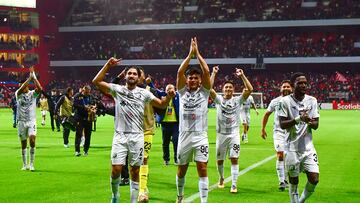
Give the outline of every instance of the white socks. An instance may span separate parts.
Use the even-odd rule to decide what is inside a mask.
[[[137,203],[138,201],[138,196],[139,186],[139,182],[135,182],[130,180],[130,193],[131,203]]]
[[[184,194],[184,193],[185,177],[181,178],[179,178],[176,174],[176,183],[178,196],[183,196]]]
[[[276,163],[276,169],[278,177],[280,183],[283,183],[285,180],[285,170],[284,161],[281,161],[277,160]]]
[[[120,177],[119,175],[119,177],[114,179],[115,178],[110,177],[111,188],[112,192],[112,198],[116,198],[119,199],[120,195],[119,191]]]
[[[235,165],[231,165],[231,172],[232,182],[232,186],[236,186],[235,187],[237,186],[237,181],[239,173],[239,165],[237,164]]]
[[[306,199],[310,197],[313,193],[315,189],[316,185],[314,185],[309,182],[307,182],[305,186],[304,190],[300,198],[299,202],[301,203],[305,202]]]
[[[289,194],[291,202],[292,203],[299,203],[298,190],[298,185],[294,185],[290,183],[289,188]]]
[[[208,195],[208,186],[209,184],[208,177],[200,177],[199,180],[199,185],[198,183],[199,188],[201,203],[207,203]]]
[[[221,165],[217,165],[218,170],[220,178],[224,179],[224,165],[223,164]]]
[[[30,148],[30,165],[33,166],[35,157],[35,148]]]
[[[22,152],[22,156],[23,166],[26,166],[27,164],[27,148],[23,149],[22,148],[21,154]]]

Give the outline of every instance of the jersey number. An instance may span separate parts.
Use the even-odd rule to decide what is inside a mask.
[[[208,146],[206,146],[202,145],[201,147],[200,145],[200,152],[204,154],[204,156],[207,156],[208,154]]]

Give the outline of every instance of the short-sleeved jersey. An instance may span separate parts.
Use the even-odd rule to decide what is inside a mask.
[[[40,95],[34,91],[36,90],[31,90],[26,93],[22,93],[19,95],[18,96],[18,91],[16,91],[17,109],[17,120],[20,121],[36,121],[36,98]]]
[[[185,87],[178,91],[180,97],[179,122],[179,132],[203,132],[207,131],[208,127],[208,100],[210,91],[202,87],[199,88],[195,91],[191,92]]]
[[[243,101],[241,107],[241,111],[245,112],[246,113],[250,113],[251,104],[254,103],[253,97],[250,95],[249,96],[246,100]]]
[[[300,111],[301,112],[306,110],[310,118],[319,118],[319,114],[317,100],[313,96],[306,95],[302,101],[297,101],[292,94],[287,96],[286,96],[281,99],[279,104],[278,117],[284,117],[289,119],[293,119],[300,115]],[[286,130],[288,135],[286,142],[286,148],[290,151],[306,151],[314,149],[312,138],[312,131],[308,124],[304,122],[300,121],[299,123]]]
[[[40,109],[44,111],[48,111],[48,102],[46,98],[40,98],[39,102],[40,104]]]
[[[134,133],[143,133],[144,127],[144,112],[145,104],[156,98],[153,94],[147,90],[142,88],[136,87],[132,90],[127,89],[127,87],[122,85],[112,84],[111,82],[110,87],[110,93],[113,97],[115,101],[115,132],[117,133],[121,132]]]
[[[225,99],[225,98],[219,95],[216,95],[216,97],[214,101],[216,105],[217,111],[217,122],[216,129],[218,133],[225,134],[237,134],[239,133],[240,113],[240,109],[241,105],[244,100],[242,96],[236,96],[229,99]]]
[[[279,103],[283,96],[280,96],[272,100],[271,101],[267,109],[268,112],[274,112],[274,123],[273,127],[274,137],[276,136],[274,135],[282,135],[284,139],[286,132],[280,127],[279,116],[278,118]]]

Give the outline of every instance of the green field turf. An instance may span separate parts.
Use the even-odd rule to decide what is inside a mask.
[[[75,202],[94,202],[98,203],[109,202],[111,194],[109,182],[110,166],[110,153],[113,131],[113,118],[109,116],[99,118],[97,131],[92,134],[91,146],[88,157],[74,157],[74,133],[71,132],[70,139],[71,147],[67,149],[62,146],[62,133],[50,131],[49,114],[46,127],[40,126],[40,115],[38,111],[38,128],[35,172],[25,171],[20,171],[22,165],[20,147],[16,129],[12,128],[11,109],[0,109],[0,202],[53,202]],[[321,115],[319,129],[314,132],[314,141],[318,154],[320,165],[320,181],[314,194],[307,202],[360,202],[360,124],[360,111],[340,111],[322,110]],[[238,182],[238,194],[229,194],[230,183],[227,183],[225,189],[215,189],[209,192],[208,203],[263,202],[289,202],[288,192],[279,192],[277,188],[278,184],[275,168],[275,157],[269,161],[250,170],[239,177]],[[165,167],[162,160],[161,131],[157,129],[151,153],[149,186],[151,202],[175,202],[176,194],[175,176],[177,168],[173,165]],[[260,116],[252,115],[252,122],[249,135],[249,144],[241,144],[240,171],[275,154],[273,149],[272,138],[272,119],[270,119],[267,130],[269,137],[265,142],[260,136],[261,119],[264,111],[260,111]],[[210,186],[216,184],[218,179],[215,158],[215,110],[211,109],[209,113],[209,128],[210,158],[208,166],[209,182]],[[198,192],[198,179],[195,166],[191,163],[186,177],[185,192],[185,198]],[[129,186],[120,187],[121,198],[119,202],[129,202]],[[306,180],[306,177],[303,173],[300,177],[300,195]],[[225,174],[227,178],[230,174],[230,163],[225,161]],[[193,202],[201,202],[197,197]]]

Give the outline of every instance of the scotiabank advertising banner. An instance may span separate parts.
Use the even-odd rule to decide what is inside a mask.
[[[333,109],[336,110],[360,110],[360,103],[350,103],[342,102],[338,103],[334,102],[333,105]]]

